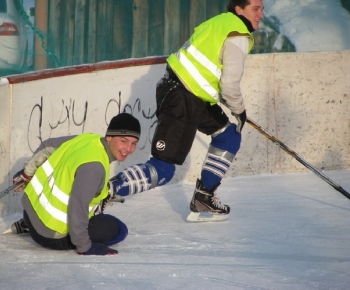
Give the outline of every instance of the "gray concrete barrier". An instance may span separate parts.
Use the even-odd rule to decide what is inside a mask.
[[[165,67],[165,57],[160,57],[98,63],[98,64],[48,70],[0,79],[0,165],[0,190],[4,189],[10,185],[13,174],[22,168],[24,164],[43,140],[52,137],[77,134],[84,132],[105,133],[109,120],[117,113],[123,111],[130,112],[142,122],[142,133],[137,152],[124,163],[116,163],[113,167],[113,174],[129,165],[146,161],[150,156],[150,144],[156,124],[155,86],[163,74]],[[242,86],[242,92],[245,97],[248,116],[320,170],[350,168],[350,51],[248,55]],[[243,133],[241,148],[226,176],[298,172],[307,170],[304,166],[283,151],[246,123]],[[178,166],[173,183],[185,179],[193,181],[199,176],[210,138],[198,132],[191,152],[183,166]],[[0,215],[20,210],[20,194],[11,194],[0,200]]]

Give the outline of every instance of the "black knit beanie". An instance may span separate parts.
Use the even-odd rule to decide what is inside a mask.
[[[138,120],[130,114],[126,113],[121,113],[112,118],[109,125],[107,129],[106,136],[131,136],[136,138],[139,139],[141,130],[140,128],[140,124]]]

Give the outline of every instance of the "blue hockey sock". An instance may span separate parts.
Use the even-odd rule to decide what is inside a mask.
[[[138,164],[127,168],[121,172],[111,179],[113,188],[115,193],[119,195],[124,196],[137,193],[159,186],[163,185],[169,182],[172,178],[175,172],[175,165],[161,160],[153,157],[144,164]]]
[[[214,137],[212,137],[212,141],[205,159],[202,170],[201,175],[201,180],[205,188],[210,191],[219,184],[229,168],[234,158],[240,147],[241,139],[241,134],[236,132],[236,124],[230,124],[225,131]]]

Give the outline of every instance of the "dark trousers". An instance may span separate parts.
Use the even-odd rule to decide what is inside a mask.
[[[171,69],[167,66],[167,72],[157,85],[156,94],[158,123],[153,137],[151,153],[155,157],[159,159],[173,164],[182,165],[191,149],[197,130],[207,135],[211,135],[221,129],[229,122],[229,119],[219,105],[212,105],[204,101],[197,97],[185,88]]]
[[[120,220],[115,217],[111,215],[105,214],[100,214],[94,216],[90,218],[88,228],[88,232],[92,243],[99,243],[107,245],[115,244],[125,239],[128,233],[127,228]],[[31,223],[29,218],[26,212],[24,210],[24,219],[29,229],[29,233],[34,241],[43,247],[55,250],[67,250],[76,249],[76,247],[71,241],[69,234],[65,237],[59,239],[47,238],[42,236],[37,233],[35,229]]]

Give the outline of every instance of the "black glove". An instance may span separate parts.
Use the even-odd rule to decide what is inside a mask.
[[[88,251],[84,252],[76,252],[80,255],[97,255],[101,256],[108,255],[114,255],[118,254],[118,251],[108,247],[102,244],[96,243],[92,243],[90,248]]]
[[[246,114],[246,110],[245,110],[240,114],[236,114],[232,112],[230,113],[237,119],[238,123],[236,127],[236,131],[237,133],[241,133],[242,130],[247,118]]]
[[[19,171],[13,176],[13,184],[20,183],[18,182],[23,182],[23,184],[16,188],[15,191],[17,192],[22,191],[29,182],[30,181],[32,177],[27,175],[24,173],[24,169],[23,169]]]

